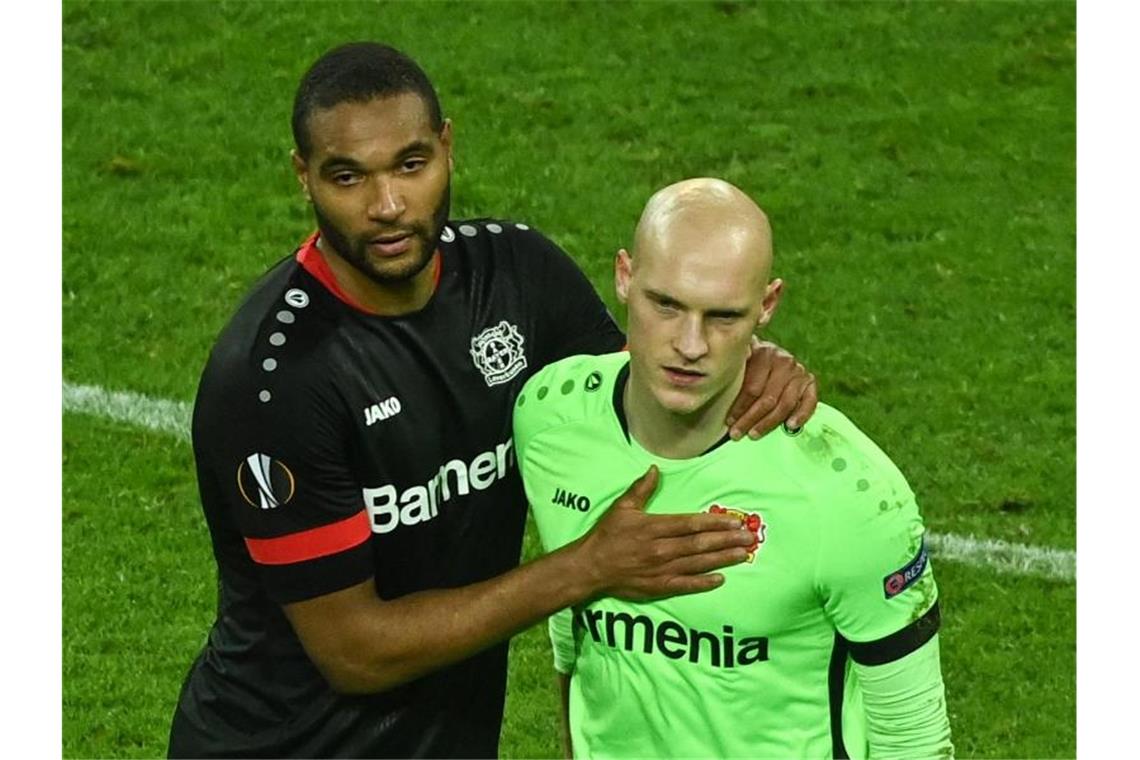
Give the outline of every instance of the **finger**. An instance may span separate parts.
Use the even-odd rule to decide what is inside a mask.
[[[814,375],[809,374],[809,382],[799,400],[798,404],[786,424],[791,431],[795,432],[802,428],[814,413],[818,403],[818,386]]]
[[[630,487],[617,499],[614,506],[623,509],[631,509],[642,510],[656,489],[659,479],[659,472],[656,465],[651,465],[645,474],[632,483]]]
[[[765,349],[759,349],[752,352],[746,364],[745,375],[741,389],[734,400],[726,417],[726,425],[734,429],[738,420],[743,416],[758,402],[765,387],[772,369],[771,352]],[[748,428],[741,428],[742,432]]]
[[[649,592],[653,597],[687,595],[712,590],[724,584],[724,576],[719,573],[708,573],[710,574],[671,577],[660,582],[657,590]]]
[[[765,394],[757,398],[730,427],[729,435],[732,440],[740,440],[747,432],[769,416],[780,400],[774,395]]]
[[[791,381],[784,389],[778,401],[770,412],[752,426],[747,433],[753,439],[757,439],[774,429],[786,420],[795,408],[807,384],[807,377]]]
[[[738,546],[717,551],[711,551],[679,558],[667,564],[662,570],[662,574],[682,576],[701,574],[739,564],[747,560],[748,552],[744,547]]]
[[[747,533],[740,518],[726,514],[697,513],[680,515],[645,515],[644,528],[639,528],[639,534],[654,539],[666,539],[676,537],[690,537],[707,534],[716,535],[722,533]]]
[[[779,403],[783,393],[787,390],[788,385],[794,382],[797,375],[807,375],[806,371],[791,355],[776,347],[768,366],[768,372],[763,378],[763,385],[753,387],[748,391],[757,399],[730,425],[729,436],[738,441],[746,432],[753,428],[762,420],[766,418]],[[744,395],[744,387],[738,398]],[[757,380],[761,379],[758,374]]]
[[[722,552],[730,552],[751,547],[756,539],[755,534],[746,530],[724,530],[677,537],[655,539],[651,548],[654,555],[668,565],[678,560]]]

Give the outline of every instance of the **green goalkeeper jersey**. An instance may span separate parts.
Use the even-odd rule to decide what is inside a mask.
[[[823,404],[795,436],[781,429],[756,440],[724,440],[697,458],[670,461],[647,452],[629,435],[621,402],[630,359],[625,352],[603,356],[576,356],[548,366],[529,381],[515,403],[514,440],[525,487],[545,551],[552,551],[584,535],[622,492],[653,463],[661,470],[660,484],[647,509],[657,514],[723,510],[739,516],[755,537],[746,562],[724,569],[725,583],[715,591],[635,604],[602,597],[550,619],[557,668],[570,674],[570,733],[577,757],[862,757],[867,751],[867,732],[852,662],[870,665],[896,662],[931,641],[939,624],[936,587],[923,539],[924,529],[913,492],[889,458],[839,412]]]

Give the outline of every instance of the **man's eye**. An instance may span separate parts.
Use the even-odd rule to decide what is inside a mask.
[[[663,314],[674,314],[678,311],[676,304],[665,302],[656,301],[654,303],[657,310]]]
[[[349,172],[340,172],[332,175],[333,182],[339,185],[346,186],[351,185],[357,182],[359,178],[359,175]]]
[[[406,159],[402,165],[402,169],[406,172],[412,172],[417,171],[427,164],[426,160],[422,158]]]

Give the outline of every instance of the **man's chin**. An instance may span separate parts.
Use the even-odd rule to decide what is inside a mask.
[[[408,281],[414,278],[425,269],[432,257],[431,253],[424,254],[421,248],[417,247],[404,253],[394,256],[379,256],[368,253],[364,256],[365,265],[364,270],[366,275],[375,282],[386,285],[396,284]]]
[[[701,409],[707,402],[706,394],[697,392],[692,389],[682,389],[673,387],[657,388],[653,395],[657,403],[663,410],[675,415],[683,416],[691,414]]]

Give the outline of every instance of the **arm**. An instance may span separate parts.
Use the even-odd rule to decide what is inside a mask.
[[[386,602],[377,597],[372,579],[342,591],[284,606],[285,612],[308,653],[335,690],[345,693],[369,693],[388,689],[472,655],[536,623],[560,605],[585,596],[593,590],[571,550],[543,561],[530,563],[491,580],[460,588],[423,591]]]
[[[831,426],[832,456],[842,457],[846,467],[831,480],[825,498],[830,507],[821,513],[817,569],[825,610],[839,633],[846,640],[865,710],[869,757],[878,758],[952,757],[953,753],[939,660],[937,634],[941,621],[937,587],[924,538],[925,530],[913,491],[888,457],[860,432],[832,410],[822,424]]]
[[[723,577],[706,571],[744,560],[748,535],[736,520],[722,515],[647,515],[641,510],[656,486],[657,474],[654,467],[620,497],[590,533],[560,550],[492,579],[460,588],[423,591],[386,602],[377,597],[372,579],[343,590],[283,606],[309,656],[336,690],[348,693],[365,693],[386,690],[470,656],[534,624],[555,611],[603,594],[639,599],[707,590],[722,584]]]
[[[916,650],[896,661],[875,665],[864,665],[856,661],[855,668],[865,707],[871,758],[953,758],[953,748],[940,667],[938,639],[936,635]]]

